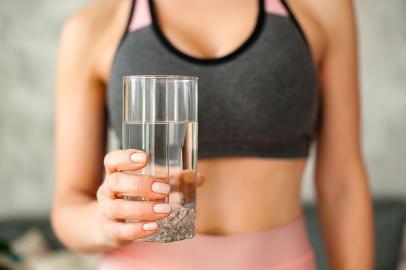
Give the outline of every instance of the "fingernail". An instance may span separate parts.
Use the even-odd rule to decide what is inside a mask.
[[[155,204],[153,208],[154,212],[159,213],[170,213],[172,209],[170,205],[171,204]]]
[[[143,229],[148,231],[151,230],[156,230],[158,228],[158,224],[155,222],[151,222],[143,224]]]
[[[158,182],[154,182],[151,187],[153,192],[165,194],[169,194],[170,190],[170,185],[165,183]]]
[[[130,159],[134,162],[144,162],[146,158],[145,155],[146,154],[140,153],[133,153],[130,158],[132,158]]]

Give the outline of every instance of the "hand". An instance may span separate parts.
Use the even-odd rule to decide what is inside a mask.
[[[162,179],[144,175],[126,173],[123,171],[135,171],[144,168],[148,163],[148,159],[146,153],[140,150],[116,150],[109,153],[105,156],[104,163],[106,171],[106,178],[103,184],[99,188],[97,192],[97,198],[99,209],[100,222],[103,241],[109,246],[118,247],[125,245],[136,239],[143,238],[156,232],[158,228],[158,224],[154,221],[168,216],[172,210],[170,204],[164,203],[165,197],[169,194],[170,186]],[[182,180],[189,181],[195,181],[199,187],[204,181],[202,174],[197,174],[197,178],[191,177],[190,171],[186,171],[182,175]],[[147,198],[150,201],[133,201],[121,199],[122,195]],[[124,220],[138,220],[135,222],[125,223]]]

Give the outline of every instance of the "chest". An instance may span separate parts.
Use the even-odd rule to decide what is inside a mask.
[[[317,78],[309,50],[300,35],[285,18],[278,16],[267,16],[264,20],[260,30],[249,42],[232,53],[212,61],[201,61],[181,53],[160,40],[153,28],[148,27],[129,34],[117,53],[110,82],[108,99],[110,110],[111,121],[115,126],[119,135],[121,131],[121,77],[130,74],[192,74],[199,77],[199,143],[204,150],[204,143],[211,143],[215,137],[220,142],[225,140],[229,142],[256,141],[259,148],[302,138],[308,138],[312,135],[318,100]]]
[[[182,0],[166,1],[158,0],[156,1],[151,1],[156,19],[163,33],[174,46],[187,54],[200,58],[217,58],[225,55],[235,49],[248,38],[255,28],[259,12],[259,0],[234,0],[216,1],[210,0],[206,1],[194,1]]]
[[[175,47],[189,55],[199,58],[218,58],[228,54],[236,49],[247,40],[254,30],[258,19],[258,0],[248,1],[244,0],[208,1],[199,1],[177,0],[171,1],[155,0],[155,12],[161,28],[168,40]],[[102,81],[108,84],[113,66],[115,56],[125,24],[125,19],[128,15],[128,10],[131,6],[131,1],[127,1],[118,11],[107,33],[100,42],[98,48],[100,52],[97,62],[97,70]],[[325,48],[325,40],[322,29],[310,7],[306,7],[306,2],[298,0],[290,4],[296,14],[297,18],[303,29],[310,47],[313,63],[318,66]],[[180,11],[183,16],[178,16]]]

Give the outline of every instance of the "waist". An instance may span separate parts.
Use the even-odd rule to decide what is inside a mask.
[[[196,234],[193,239],[165,244],[142,242],[136,242],[124,248],[118,249],[105,255],[99,270],[120,269],[146,269],[150,270],[159,269],[177,270],[190,269],[231,269],[235,270],[242,269],[298,269],[307,270],[314,269],[314,255],[307,236],[304,218],[300,216],[288,224],[268,230],[252,233],[233,235],[214,236],[201,234]]]
[[[196,230],[201,233],[210,234],[237,234],[265,230],[277,226],[288,223],[301,214],[301,197],[300,193],[301,181],[306,159],[278,159],[243,157],[235,157],[231,158],[220,158],[199,160],[198,169],[205,177],[206,181],[197,191],[197,209]]]

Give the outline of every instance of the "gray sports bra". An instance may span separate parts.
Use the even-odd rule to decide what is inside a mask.
[[[255,29],[250,36],[238,49],[223,57],[212,59],[202,59],[193,57],[182,52],[172,45],[161,30],[156,17],[153,0],[134,0],[126,33],[123,37],[115,56],[108,88],[108,111],[109,121],[121,142],[122,100],[122,76],[127,75],[161,74],[182,75],[194,75],[199,77],[198,110],[198,159],[225,156],[250,156],[283,158],[306,157],[315,134],[319,108],[319,92],[316,71],[305,36],[289,7],[283,0],[259,0],[260,9]]]

